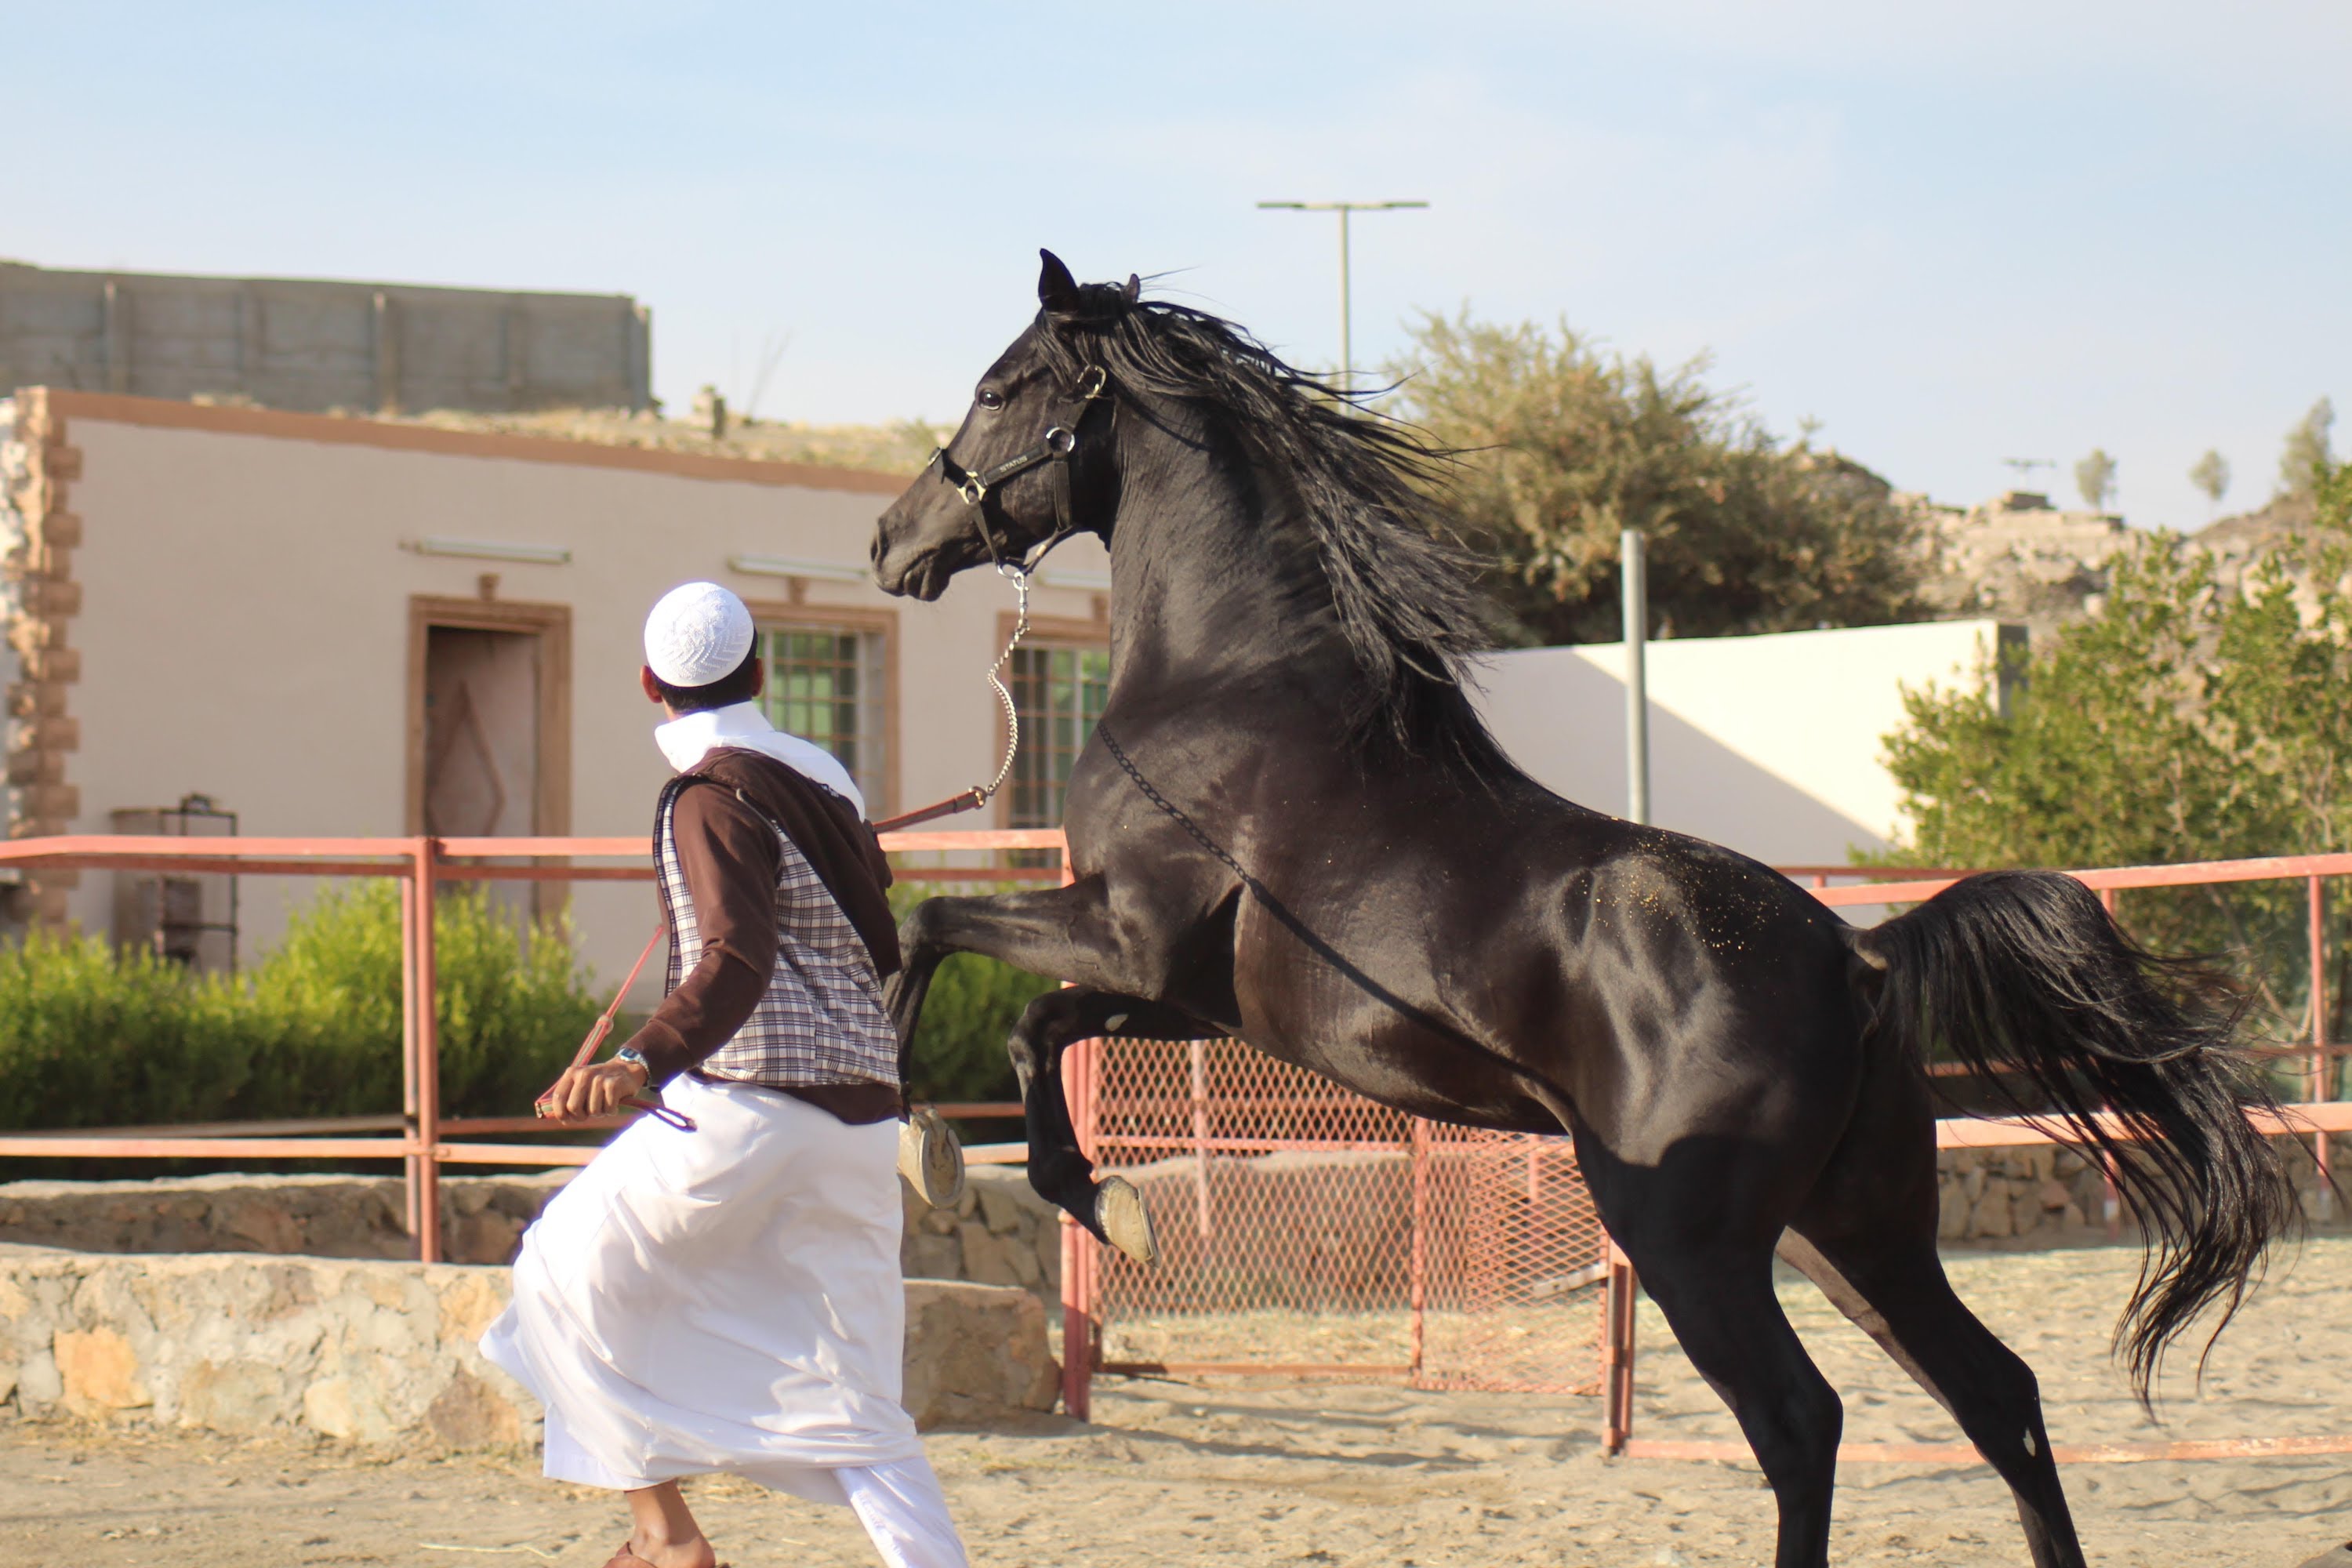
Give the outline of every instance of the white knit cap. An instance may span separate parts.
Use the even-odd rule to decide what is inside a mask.
[[[754,625],[747,607],[734,593],[711,582],[691,582],[671,590],[656,604],[646,621],[644,637],[646,664],[659,679],[673,687],[691,689],[709,685],[735,671],[750,652],[754,637]]]

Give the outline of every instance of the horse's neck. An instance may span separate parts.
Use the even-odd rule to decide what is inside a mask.
[[[1156,425],[1124,452],[1128,479],[1110,542],[1115,578],[1113,704],[1183,687],[1197,695],[1264,685],[1268,675],[1292,685],[1361,679],[1339,625],[1321,563],[1284,477],[1251,465],[1229,441],[1191,442]]]

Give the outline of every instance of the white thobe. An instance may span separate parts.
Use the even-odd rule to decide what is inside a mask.
[[[904,1311],[896,1120],[856,1127],[784,1093],[680,1077],[665,1089],[665,1101],[698,1123],[690,1134],[647,1116],[623,1131],[549,1205],[523,1238],[510,1305],[482,1338],[483,1353],[530,1390],[545,1408],[544,1470],[551,1478],[626,1491],[697,1473],[725,1471],[823,1502],[852,1505],[892,1563],[961,1563],[963,1558],[901,1396]]]

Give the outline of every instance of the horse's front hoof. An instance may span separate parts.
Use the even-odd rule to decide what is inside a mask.
[[[935,1209],[951,1207],[961,1199],[965,1183],[964,1162],[960,1142],[944,1119],[927,1107],[915,1110],[900,1129],[898,1171],[914,1191]]]
[[[1127,1180],[1115,1175],[1103,1179],[1097,1191],[1095,1210],[1097,1224],[1108,1243],[1137,1262],[1147,1265],[1157,1262],[1157,1247],[1150,1223],[1140,1191]]]

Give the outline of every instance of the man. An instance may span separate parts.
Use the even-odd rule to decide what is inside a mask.
[[[885,891],[889,876],[855,784],[833,756],[768,724],[755,701],[764,680],[750,613],[725,587],[696,582],[657,603],[646,626],[642,689],[667,713],[655,738],[677,773],[657,801],[654,851],[672,943],[667,998],[614,1058],[570,1069],[546,1097],[552,1114],[584,1119],[656,1088],[693,1130],[645,1116],[619,1134],[551,1204],[523,1238],[510,1306],[482,1339],[483,1352],[534,1393],[545,1408],[544,1473],[627,1493],[635,1530],[606,1568],[713,1568],[716,1556],[678,1492],[678,1477],[721,1470],[854,1510],[892,1568],[961,1568],[966,1558],[900,1396],[904,1300],[898,1260],[898,1044],[879,992],[900,961]]]

